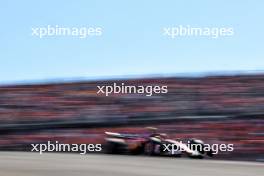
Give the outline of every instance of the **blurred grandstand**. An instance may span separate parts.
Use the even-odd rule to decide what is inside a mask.
[[[27,150],[31,143],[51,141],[56,140],[69,143],[89,143],[102,142],[104,130],[108,130],[124,132],[144,133],[144,126],[156,126],[173,138],[187,138],[196,137],[212,143],[234,143],[235,151],[231,153],[221,153],[217,158],[249,160],[263,160],[264,156],[264,75],[243,75],[238,76],[213,76],[194,78],[177,78],[173,77],[165,78],[114,80],[43,84],[0,86],[0,150]],[[129,85],[168,85],[168,93],[156,95],[149,97],[138,94],[121,94],[106,96],[97,94],[97,86],[109,84],[114,82],[119,83],[123,82]]]

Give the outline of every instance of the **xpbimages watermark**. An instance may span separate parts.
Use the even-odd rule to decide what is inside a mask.
[[[162,31],[162,35],[167,37],[171,39],[175,39],[181,37],[206,37],[210,38],[215,39],[222,37],[226,37],[233,36],[234,34],[234,28],[232,27],[211,27],[205,26],[207,27],[201,27],[186,25],[177,25],[175,26],[163,27]]]
[[[79,152],[80,154],[84,154],[92,152],[101,152],[102,150],[102,144],[71,144],[59,143],[59,141],[51,142],[53,141],[47,141],[47,143],[35,144],[31,144],[31,152],[39,152],[39,154],[43,154],[45,152]]]
[[[82,27],[68,27],[56,25],[55,26],[49,25],[45,26],[39,27],[32,27],[31,30],[31,35],[35,37],[42,38],[56,36],[70,36],[80,38],[85,38],[95,36],[100,36],[103,34],[103,30],[102,27],[86,27],[88,26]]]
[[[108,96],[112,94],[141,94],[147,96],[151,96],[155,94],[164,94],[168,93],[168,86],[162,85],[164,86],[156,85],[145,85],[147,86],[141,85],[126,85],[125,83],[117,84],[119,83],[114,83],[110,85],[107,85],[97,86],[98,89],[97,94],[102,94],[106,96]]]
[[[186,142],[188,143],[182,143],[184,142],[180,141],[176,143],[178,144],[171,143],[163,144],[163,151],[166,152],[170,152],[173,154],[177,154],[175,153],[186,151],[186,146],[187,148],[187,149],[193,151],[197,151],[212,152],[212,154],[217,154],[220,152],[232,152],[234,149],[234,144],[212,144],[202,143],[204,144],[199,143],[195,144],[196,143],[190,143],[190,141]]]

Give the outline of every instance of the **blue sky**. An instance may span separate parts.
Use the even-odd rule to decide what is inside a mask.
[[[118,77],[126,75],[146,75],[211,72],[244,71],[264,70],[264,52],[263,48],[264,32],[264,1],[258,0],[249,1],[229,0],[216,1],[204,0],[188,0],[184,1],[170,0],[153,1],[149,0],[133,0],[128,1],[116,0],[99,0],[95,1],[85,0],[80,0],[68,2],[61,0],[47,0],[38,2],[29,0],[21,1],[17,0],[1,1],[0,10],[0,19],[1,23],[0,34],[0,83],[54,79],[75,78],[93,78]],[[201,37],[183,38],[172,40],[162,35],[162,27],[175,25],[187,25],[203,27],[233,27],[235,32],[234,36],[215,39]],[[100,26],[104,29],[102,37],[82,39],[71,37],[54,37],[41,39],[31,36],[31,27],[39,27],[49,25],[56,25],[72,27],[79,26]]]

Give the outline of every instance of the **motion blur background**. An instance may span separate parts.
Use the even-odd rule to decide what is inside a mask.
[[[153,126],[158,127],[160,131],[168,134],[170,138],[179,138],[183,139],[194,138],[202,139],[210,144],[217,143],[234,144],[234,152],[220,152],[216,158],[254,160],[263,160],[263,139],[264,121],[263,117],[264,101],[264,75],[244,75],[242,76],[215,76],[196,78],[161,78],[99,81],[26,85],[4,86],[0,88],[1,97],[0,102],[1,107],[0,111],[1,127],[0,150],[31,150],[31,143],[45,143],[49,141],[59,141],[63,143],[103,143],[104,131],[110,131],[140,134],[146,132],[144,126]],[[156,95],[150,97],[140,94],[117,94],[106,97],[97,93],[97,85],[109,84],[113,82],[124,82],[129,85],[168,85],[168,93]]]
[[[259,0],[247,1],[225,1],[214,2],[205,0],[197,1],[134,1],[127,2],[115,0],[109,1],[80,1],[70,2],[49,0],[41,2],[13,0],[2,2],[0,8],[0,19],[1,23],[0,34],[1,39],[0,44],[0,150],[18,150],[29,151],[32,143],[39,143],[58,140],[62,143],[94,143],[103,142],[103,131],[111,131],[131,133],[144,133],[144,126],[155,126],[172,138],[199,138],[209,143],[234,143],[234,152],[220,152],[216,159],[264,161],[264,89],[263,16],[263,2]],[[31,36],[31,27],[44,27],[48,25],[57,25],[69,27],[98,26],[103,27],[103,35],[98,38],[81,39],[69,37],[53,37],[41,39]],[[215,39],[203,37],[168,39],[162,35],[162,28],[175,25],[189,25],[201,27],[234,27],[234,36]],[[114,82],[132,85],[168,85],[168,93],[149,97],[137,94],[118,94],[107,97],[96,94],[98,85],[106,85]]]

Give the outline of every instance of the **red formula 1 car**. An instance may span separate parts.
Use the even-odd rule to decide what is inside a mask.
[[[177,156],[179,157],[185,154],[189,157],[196,158],[203,158],[206,156],[212,157],[213,153],[211,149],[205,149],[204,142],[200,140],[196,139],[192,139],[188,140],[188,144],[184,143],[179,140],[168,139],[166,134],[162,133],[153,133],[144,135],[132,134],[126,134],[109,132],[105,132],[106,135],[105,140],[104,149],[106,153],[117,154],[142,154],[147,155],[170,156]]]

